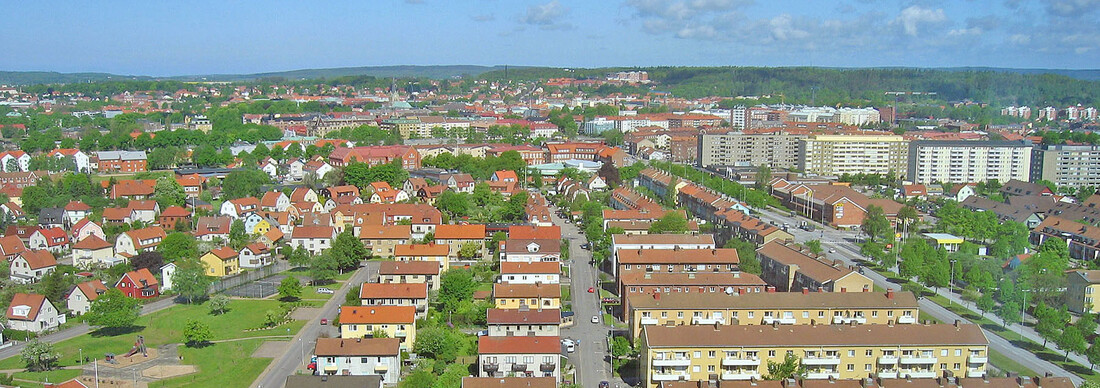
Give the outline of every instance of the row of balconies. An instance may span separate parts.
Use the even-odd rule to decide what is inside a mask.
[[[486,363],[482,365],[482,370],[489,373],[494,373],[499,371],[500,367],[499,363]],[[524,372],[528,371],[528,364],[524,363],[513,363],[511,366],[511,371],[516,372]],[[541,363],[539,366],[539,370],[543,372],[552,372],[556,370],[556,363]]]

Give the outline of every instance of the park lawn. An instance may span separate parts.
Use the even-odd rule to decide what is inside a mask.
[[[149,385],[150,388],[163,387],[177,387],[196,386],[229,388],[234,387],[247,387],[259,376],[273,359],[267,358],[251,358],[251,354],[266,340],[260,339],[211,344],[201,348],[180,347],[179,351],[184,363],[194,365],[199,369],[199,373],[163,380]]]
[[[55,384],[73,379],[81,375],[82,371],[78,369],[64,369],[60,370],[55,370],[44,372],[18,372],[13,374],[13,378],[41,382],[48,381]],[[22,387],[43,387],[42,383],[30,383],[22,381],[15,381],[15,385]]]
[[[302,294],[300,298],[306,300],[329,300],[334,294],[322,294],[317,292],[317,289],[322,287],[330,289],[334,291],[338,290],[342,285],[342,283],[334,283],[322,286],[311,286],[308,282],[308,275],[302,274],[291,274],[297,278],[303,282]]]
[[[1031,370],[1012,359],[998,352],[989,349],[989,363],[1001,370],[1007,372],[1015,372],[1022,376],[1040,376],[1040,375]]]
[[[248,332],[244,330],[260,327],[265,319],[266,311],[279,309],[279,302],[272,300],[231,300],[226,314],[215,316],[209,314],[207,302],[197,305],[177,305],[161,311],[138,318],[135,323],[139,330],[130,333],[112,336],[91,334],[81,336],[54,344],[54,350],[60,354],[59,366],[76,366],[82,348],[84,356],[91,358],[103,358],[105,353],[123,354],[129,351],[138,335],[144,335],[147,348],[153,348],[164,344],[183,343],[183,329],[188,319],[197,319],[209,325],[214,335],[214,340],[273,335],[286,335],[289,327],[294,334],[304,323],[300,321],[292,321],[275,328]],[[25,363],[17,356],[0,361],[0,369],[17,369],[25,367]]]

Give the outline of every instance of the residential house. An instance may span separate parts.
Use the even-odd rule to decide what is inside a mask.
[[[257,268],[269,265],[274,263],[274,259],[270,247],[262,243],[253,243],[247,245],[239,251],[238,257],[240,268]]]
[[[443,180],[448,187],[453,191],[460,193],[473,193],[474,187],[477,183],[470,174],[450,174],[445,176]]]
[[[15,293],[6,313],[8,321],[5,329],[28,331],[35,333],[41,333],[45,331],[55,329],[65,322],[65,317],[59,313],[58,309],[43,295],[35,294]]]
[[[136,172],[147,171],[147,156],[145,151],[98,151],[96,157],[91,161],[98,172]]]
[[[69,249],[69,238],[67,232],[63,229],[59,227],[50,227],[35,231],[30,237],[28,243],[28,248],[32,249],[45,250],[58,254]]]
[[[555,378],[551,377],[476,377],[468,376],[462,378],[461,388],[557,388],[558,384]],[[1058,387],[1061,388],[1072,388],[1070,387]]]
[[[762,270],[761,278],[781,292],[797,292],[803,289],[807,289],[812,292],[871,292],[874,286],[870,279],[838,260],[827,260],[823,256],[812,253],[806,248],[800,245],[773,241],[759,248],[757,254]]]
[[[72,225],[82,220],[92,213],[91,207],[79,201],[72,201],[63,208],[65,213],[64,216],[64,223],[67,225]]]
[[[478,340],[478,368],[480,377],[553,377],[556,383],[560,382],[560,363],[561,345],[559,337],[521,336],[480,336]]]
[[[267,211],[282,212],[289,208],[291,204],[290,197],[283,193],[278,191],[271,191],[266,193],[261,197],[260,204],[261,209]]]
[[[417,318],[424,318],[426,315],[428,295],[428,287],[427,283],[362,283],[360,291],[361,306],[412,306],[416,308],[417,312]]]
[[[92,221],[85,218],[78,221],[70,228],[70,241],[80,241],[90,236],[96,236],[102,239],[106,239],[106,235],[103,231],[102,226]]]
[[[379,203],[390,204],[408,201],[410,198],[408,192],[402,190],[394,189],[386,182],[381,181],[377,182],[372,182],[370,185],[372,192],[369,203]]]
[[[208,252],[200,257],[200,260],[208,270],[207,276],[218,277],[232,276],[238,274],[240,270],[239,256],[238,252],[229,247],[219,247]]]
[[[416,308],[412,306],[345,306],[340,309],[339,317],[340,329],[340,338],[371,338],[375,332],[385,333],[386,337],[400,339],[400,351],[410,351],[416,338]]]
[[[149,299],[154,298],[160,295],[159,282],[147,268],[142,268],[135,271],[128,271],[113,287],[119,290],[125,295],[132,298],[141,299]]]
[[[319,197],[317,192],[310,188],[306,187],[297,187],[292,193],[290,197],[290,202],[293,203],[310,202],[315,203],[319,202]]]
[[[38,218],[38,225],[43,228],[58,228],[67,226],[65,219],[65,210],[62,208],[41,208]]]
[[[109,267],[121,261],[115,257],[113,249],[114,245],[104,240],[96,235],[91,235],[73,244],[72,249],[72,253],[75,266],[80,268],[87,269],[97,266]]]
[[[556,337],[560,335],[561,311],[554,309],[500,309],[492,308],[487,310],[487,316],[488,336],[525,336]]]
[[[656,234],[636,235],[614,234],[612,238],[612,247],[611,264],[616,276],[618,276],[619,265],[618,260],[618,251],[623,250],[648,250],[701,249],[712,249],[716,248],[713,236],[708,234],[696,235],[674,234]]]
[[[1006,197],[1011,196],[1025,196],[1054,195],[1050,188],[1039,184],[1013,179],[1003,184],[999,192]]]
[[[332,241],[336,235],[335,229],[330,226],[299,226],[295,228],[291,237],[291,245],[301,249],[306,249],[310,254],[314,255],[319,254],[323,251],[330,248]]]
[[[360,376],[373,375],[381,377],[382,382],[391,385],[398,383],[401,372],[401,361],[400,340],[396,338],[356,338],[352,339],[336,338],[317,338],[314,354],[316,358],[316,370],[318,374],[334,376]],[[324,383],[312,386],[323,387]]]
[[[561,239],[535,239],[529,240],[523,239],[511,238],[504,243],[501,252],[501,262],[526,263],[543,262],[560,263],[561,255]]]
[[[191,221],[192,212],[182,207],[176,206],[170,206],[160,213],[157,223],[158,225],[167,230],[176,230],[177,225],[182,225],[190,227],[192,220]]]
[[[184,192],[188,199],[197,199],[201,196],[206,179],[200,175],[194,174],[176,178],[176,180],[183,188]]]
[[[244,197],[223,202],[219,214],[227,216],[236,219],[243,219],[248,215],[260,211],[259,200],[254,197]]]
[[[395,257],[395,246],[409,244],[411,237],[411,225],[365,225],[360,228],[359,238],[365,245],[367,249],[371,251],[374,256],[387,257]]]
[[[493,285],[493,296],[495,308],[504,309],[534,308],[535,309],[560,309],[561,287],[557,284],[506,284],[498,283]]]
[[[48,152],[45,156],[61,159],[71,159],[76,172],[89,173],[91,172],[90,156],[78,149],[69,148],[67,149],[55,149]]]
[[[508,232],[507,234],[509,239],[519,239],[523,240],[540,239],[550,239],[561,240],[561,228],[558,226],[545,226],[523,225],[512,225],[508,227]]]
[[[128,207],[124,208],[115,208],[104,208],[102,216],[103,222],[110,224],[128,224],[134,221],[136,217],[134,210]]]
[[[1100,303],[1096,303],[1096,299],[1100,296],[1100,271],[1096,270],[1075,270],[1067,272],[1067,281],[1066,304],[1068,309],[1073,312],[1081,314],[1086,313],[1095,314],[1100,312]]]
[[[0,168],[5,172],[28,172],[31,156],[26,152],[18,150],[0,152]]]
[[[394,254],[395,260],[403,262],[429,261],[437,263],[439,268],[440,272],[445,272],[450,266],[449,260],[450,254],[450,246],[446,244],[440,244],[431,243],[427,244],[405,244],[394,246]]]
[[[439,290],[441,267],[436,262],[428,261],[382,261],[379,266],[379,283],[399,283],[428,284],[428,291]]]
[[[110,199],[126,198],[134,200],[139,200],[149,198],[154,194],[155,186],[155,180],[122,180],[109,187]],[[102,183],[109,183],[107,180]]]
[[[150,252],[155,250],[156,248],[166,236],[164,229],[158,226],[150,227],[124,232],[117,237],[115,244],[115,251],[116,255],[133,256],[143,252]]]
[[[35,283],[41,280],[44,275],[56,269],[57,262],[53,255],[49,251],[43,250],[26,250],[16,255],[10,264],[10,277],[13,281],[24,284],[28,284]]]
[[[287,160],[288,172],[288,177],[293,181],[301,181],[304,177],[304,169],[306,162],[299,158],[294,158],[288,161]]]
[[[486,234],[485,231],[485,225],[477,224],[469,224],[463,225],[438,225],[435,229],[435,239],[436,244],[445,244],[450,246],[449,259],[454,260],[459,259],[459,254],[464,245],[469,244],[478,246],[476,257],[484,257],[487,252],[484,242]],[[473,259],[473,257],[464,257],[464,259]]]
[[[506,284],[560,284],[561,265],[558,261],[548,262],[510,262],[502,261],[500,264],[500,275],[499,282]]]
[[[18,236],[12,235],[6,235],[4,236],[0,236],[0,252],[6,260],[10,261],[15,258],[16,255],[26,250],[26,246],[22,240],[20,240]]]
[[[81,315],[90,311],[91,303],[109,289],[99,280],[93,280],[91,281],[83,282],[76,285],[73,289],[69,291],[67,298],[67,308],[75,315]]]
[[[138,221],[150,224],[157,221],[157,216],[161,211],[159,204],[153,200],[135,200],[129,202],[128,207],[133,211],[133,219],[130,221]]]

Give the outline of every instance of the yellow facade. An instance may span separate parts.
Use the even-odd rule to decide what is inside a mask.
[[[641,333],[641,325],[711,325],[715,323],[723,325],[770,325],[776,323],[784,325],[841,324],[911,324],[917,322],[918,311],[917,307],[909,308],[885,308],[831,307],[799,309],[750,308],[728,307],[730,308],[690,308],[646,309],[632,308],[631,324],[633,336]]]
[[[403,261],[434,261],[440,263],[440,270],[441,274],[449,269],[450,263],[448,256],[445,255],[441,256],[400,256],[396,257],[396,260]]]
[[[1087,311],[1094,314],[1100,312],[1100,283],[1096,283],[1100,275],[1100,271],[1091,270],[1089,271],[1079,270],[1069,272],[1067,278],[1067,308],[1071,311],[1078,313],[1083,313]]]
[[[263,235],[267,233],[273,227],[268,220],[262,220],[256,224],[253,229],[252,232],[253,235]]]
[[[240,273],[240,269],[237,255],[224,260],[213,253],[208,253],[199,258],[207,269],[206,276],[219,277],[232,276]]]
[[[560,297],[538,297],[534,298],[494,298],[495,308],[502,309],[518,309],[522,306],[526,306],[533,309],[541,308],[544,309],[560,309]]]
[[[767,367],[769,362],[781,363],[789,352],[794,355],[805,370],[805,379],[861,379],[871,374],[881,378],[931,378],[942,376],[944,371],[949,370],[959,377],[978,377],[985,374],[988,354],[988,343],[983,340],[952,344],[952,338],[936,338],[941,344],[931,344],[926,338],[913,345],[906,344],[905,337],[914,333],[908,331],[886,341],[858,340],[848,344],[835,343],[804,345],[787,343],[782,345],[762,344],[769,341],[746,340],[741,343],[710,344],[707,338],[683,341],[699,343],[691,346],[650,345],[650,337],[644,333],[640,355],[640,377],[648,388],[657,387],[662,381],[707,381],[712,374],[723,380],[735,380],[764,379],[768,373]],[[665,330],[665,335],[692,337],[711,335],[717,337],[723,336],[720,332],[683,331],[658,326],[645,328],[647,332]],[[889,330],[893,328],[911,328],[925,325],[906,325],[889,327],[884,325],[868,325],[860,327],[875,327],[879,330]],[[833,328],[827,326],[817,326],[819,332],[809,334],[826,337]],[[786,335],[787,326],[777,330],[778,335]],[[980,333],[980,328],[974,327],[967,331]],[[792,337],[805,337],[806,333],[792,335]],[[870,335],[879,339],[883,335]],[[805,342],[819,342],[811,339]]]
[[[363,338],[372,336],[375,331],[380,331],[385,333],[387,337],[400,339],[400,351],[409,351],[415,342],[416,332],[416,327],[415,322],[411,323],[391,323],[369,324],[340,324],[341,338]]]

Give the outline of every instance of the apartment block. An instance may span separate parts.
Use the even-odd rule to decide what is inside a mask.
[[[534,310],[527,308],[519,309],[487,309],[487,335],[508,337],[513,336],[549,336],[556,337],[560,335],[561,312],[557,309],[550,309]]]
[[[768,362],[782,362],[786,354],[793,354],[806,369],[805,379],[816,380],[860,379],[872,375],[882,378],[934,378],[950,372],[955,376],[980,377],[985,375],[988,358],[988,340],[976,324],[954,324],[874,325],[819,325],[725,326],[721,325],[645,326],[642,333],[639,375],[644,387],[653,388],[666,381],[709,381],[713,375],[719,381],[760,379],[768,374]]]
[[[1096,298],[1100,297],[1100,271],[1094,270],[1075,270],[1067,273],[1067,308],[1076,313],[1081,313],[1088,312],[1094,314],[1100,312],[1100,303],[1096,303]]]
[[[560,354],[561,350],[560,337],[539,337],[535,336],[505,337],[481,336],[478,340],[478,361],[480,377],[554,377],[556,382],[560,382]]]
[[[916,298],[911,292],[900,292],[840,293],[808,292],[805,288],[802,292],[773,292],[740,294],[712,293],[657,293],[628,296],[630,309],[626,314],[632,338],[636,337],[645,325],[673,326],[688,325],[768,325],[778,323],[782,325],[859,324],[911,324],[916,322],[919,310]]]
[[[1027,181],[1030,175],[1032,152],[1032,142],[1026,140],[1014,141],[945,141],[922,140],[909,142],[907,180],[918,183],[945,182],[981,182],[996,179],[1002,183],[1013,179]]]
[[[1100,185],[1100,146],[1094,145],[1041,145],[1033,150],[1030,181],[1048,180],[1058,186],[1084,187]]]
[[[773,241],[757,249],[757,256],[761,263],[762,272],[761,277],[769,284],[781,292],[807,290],[813,292],[870,292],[873,288],[873,282],[867,277],[857,272],[840,261],[827,260],[823,256],[811,253],[808,248],[799,245]]]
[[[770,131],[734,132],[697,135],[699,164],[704,167],[715,166],[769,166],[773,168],[791,169],[797,167],[800,159],[799,142],[808,136],[804,134],[795,134],[777,130]]]
[[[838,176],[844,174],[883,174],[895,176],[905,176],[907,169],[908,141],[898,135],[816,135],[798,141],[800,158],[798,168],[806,173],[827,176]]]

